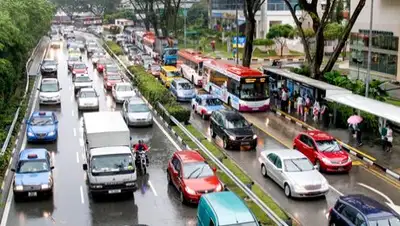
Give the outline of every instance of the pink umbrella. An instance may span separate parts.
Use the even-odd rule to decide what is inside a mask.
[[[349,124],[356,124],[360,123],[363,119],[363,118],[357,115],[352,115],[354,116],[350,116],[347,121]]]

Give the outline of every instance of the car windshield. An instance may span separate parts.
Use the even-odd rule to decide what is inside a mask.
[[[284,160],[284,171],[289,172],[296,172],[309,171],[314,170],[314,168],[313,166],[307,158],[299,158],[297,159],[290,159]]]
[[[111,155],[94,156],[91,160],[91,171],[94,176],[103,175],[123,174],[128,173],[133,173],[134,171],[133,157],[129,154],[113,154]]]
[[[265,83],[255,82],[253,83],[251,83],[241,84],[240,95],[240,99],[245,100],[260,100],[267,99],[267,96],[266,87]]]
[[[49,170],[49,166],[46,160],[25,160],[19,162],[17,170],[17,173],[33,173],[48,172]]]
[[[400,226],[400,222],[399,218],[393,217],[392,217],[388,219],[375,220],[369,221],[369,225],[372,226]],[[361,226],[367,226],[366,224],[362,224]]]
[[[42,83],[40,90],[42,92],[57,92],[59,91],[59,87],[57,82],[53,82],[49,83]]]
[[[116,87],[116,90],[119,91],[133,91],[133,87],[130,85],[120,85]]]
[[[118,72],[118,68],[113,66],[109,67],[106,68],[107,72]]]
[[[219,99],[215,98],[210,98],[212,99],[206,99],[205,101],[205,105],[208,106],[218,106],[222,105],[222,103]]]
[[[246,120],[239,118],[234,118],[236,119],[226,120],[226,126],[224,126],[228,129],[229,129],[246,128],[250,126],[250,125]]]
[[[50,60],[51,61],[45,61],[44,60],[43,65],[47,65],[45,66],[50,65],[54,65],[58,64],[54,61]]]
[[[169,71],[171,72],[167,72],[167,77],[179,77],[180,75],[181,74],[177,71]]]
[[[136,113],[143,113],[148,112],[150,111],[148,107],[145,103],[141,103],[137,104],[129,104],[128,109],[129,112]]]
[[[96,93],[93,91],[84,91],[86,92],[81,92],[80,97],[83,98],[92,98],[96,97]]]
[[[46,117],[35,117],[31,118],[29,124],[35,126],[36,126],[53,125],[54,123],[52,117],[48,116]]]
[[[168,50],[168,55],[173,55],[177,54],[177,50],[173,49],[174,50]]]
[[[91,81],[89,76],[80,76],[75,78],[75,82],[90,82]]]
[[[322,152],[334,152],[341,151],[341,147],[340,146],[336,140],[332,139],[333,140],[317,140],[316,142],[318,149]]]
[[[86,67],[86,65],[84,64],[75,64],[74,67],[74,69],[85,69]]]
[[[151,65],[151,70],[154,71],[159,72],[161,68],[159,68],[161,67],[157,65],[153,65],[152,67]]]
[[[186,83],[186,82],[184,83],[178,83],[178,89],[181,90],[189,90],[193,89],[193,87],[190,83]]]
[[[52,31],[51,32],[52,37],[53,36],[58,35],[58,32],[54,30]]]
[[[108,76],[107,79],[108,80],[118,81],[122,79],[121,78],[120,76]]]
[[[80,58],[76,56],[72,56],[74,57],[69,57],[68,61],[80,61]]]
[[[224,225],[220,225],[223,226],[257,226],[259,225],[255,222],[248,222],[246,223],[242,223],[232,224],[226,225],[226,224]]]
[[[183,177],[186,179],[195,179],[200,178],[209,177],[214,175],[214,173],[210,166],[207,163],[203,162],[195,162],[193,163],[189,163],[183,164]]]

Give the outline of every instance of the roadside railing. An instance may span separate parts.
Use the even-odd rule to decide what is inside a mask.
[[[247,196],[265,212],[265,213],[276,225],[281,226],[288,226],[288,224],[272,211],[257,195],[253,193],[253,191],[236,176],[216,157],[189,131],[176,119],[168,113],[168,111],[158,102],[158,108],[162,110],[165,115],[177,126],[208,156],[218,167],[220,169],[240,188],[244,191]],[[123,61],[111,51],[111,49],[105,44],[104,46],[106,47],[109,53],[113,58],[117,60],[120,65],[130,76],[135,77],[129,70]]]
[[[42,41],[43,37],[42,37],[32,52],[31,55],[26,63],[25,67],[26,79],[26,85],[23,97],[16,111],[11,125],[8,131],[7,137],[6,138],[4,142],[1,150],[0,153],[1,157],[4,154],[7,149],[8,146],[17,122],[20,113],[21,107],[25,99],[28,92],[30,80],[29,69],[31,63],[32,63],[34,55],[36,54],[37,49]]]

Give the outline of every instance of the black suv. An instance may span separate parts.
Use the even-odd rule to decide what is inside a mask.
[[[210,118],[210,129],[212,138],[219,136],[223,141],[223,147],[226,149],[232,148],[233,149],[240,149],[241,146],[250,146],[251,149],[255,149],[257,145],[257,135],[255,135],[252,129],[252,124],[248,123],[244,117],[236,111],[228,110],[221,110],[219,111],[213,111]]]

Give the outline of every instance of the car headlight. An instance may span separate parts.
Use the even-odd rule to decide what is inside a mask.
[[[104,187],[101,185],[92,184],[91,187],[96,189],[100,189]]]
[[[42,184],[41,187],[41,189],[49,189],[50,188],[49,184]]]
[[[331,161],[327,158],[322,158],[322,161],[326,164],[331,164]]]
[[[150,120],[152,120],[152,114],[148,114],[148,115],[147,119]]]
[[[230,134],[229,139],[234,140],[236,140],[236,137],[231,135]]]
[[[136,184],[133,182],[128,182],[130,183],[126,183],[126,186],[134,186]]]
[[[185,190],[188,194],[195,195],[196,193],[194,190],[188,187],[185,187]]]
[[[350,156],[348,156],[347,161],[347,162],[351,162],[352,160]]]
[[[220,184],[216,187],[215,191],[218,192],[223,190],[223,186]]]
[[[59,95],[55,96],[55,99],[60,99],[60,97],[62,96]]]
[[[304,190],[304,187],[301,186],[297,184],[294,184],[294,189],[295,191],[299,191]]]
[[[107,82],[107,86],[111,86],[111,83],[109,82]]]
[[[40,95],[39,98],[42,99],[47,99],[47,97],[42,95]]]
[[[329,188],[329,184],[328,184],[327,180],[324,180],[322,183],[322,189],[328,189]]]
[[[32,132],[28,132],[27,135],[30,136],[34,136],[34,133]]]
[[[257,139],[257,135],[253,135],[253,139]]]
[[[15,185],[15,190],[18,191],[23,191],[23,186],[21,185],[17,185],[16,187]]]
[[[55,135],[55,131],[51,131],[53,132],[49,132],[48,135],[49,136],[54,136]]]

